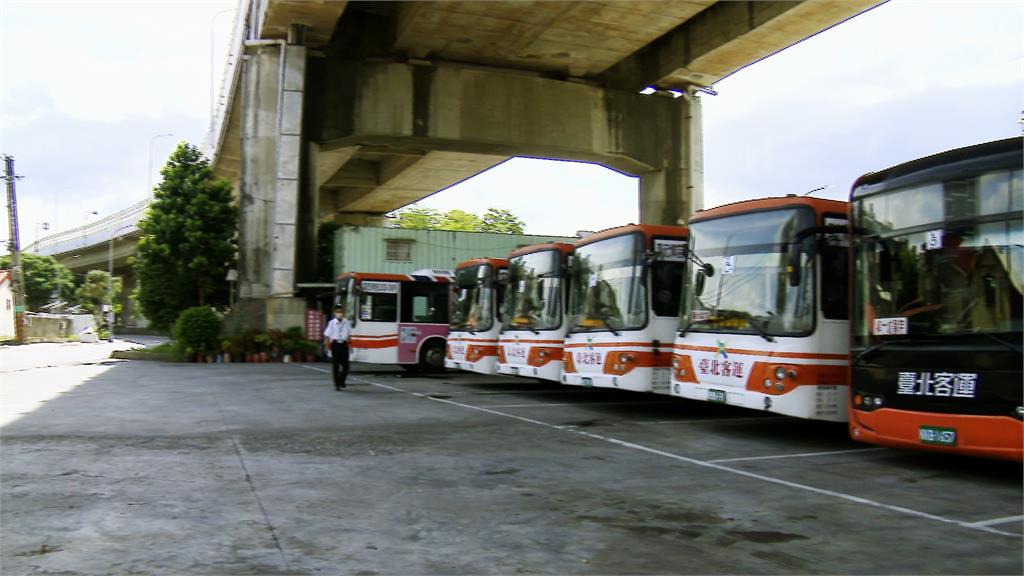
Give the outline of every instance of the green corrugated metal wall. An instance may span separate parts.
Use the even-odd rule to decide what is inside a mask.
[[[343,272],[407,273],[418,269],[431,268],[453,269],[458,262],[479,257],[506,257],[512,250],[526,245],[550,242],[575,242],[575,237],[545,236],[433,230],[415,230],[395,228],[360,227],[346,225],[336,231],[334,267],[336,276]],[[412,262],[389,262],[385,260],[386,241],[390,239],[412,241]]]

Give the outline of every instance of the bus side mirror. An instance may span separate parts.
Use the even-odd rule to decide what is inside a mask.
[[[712,265],[708,263],[706,263],[698,269],[694,282],[694,294],[698,297],[702,295],[705,285],[706,278],[714,276],[714,269]]]

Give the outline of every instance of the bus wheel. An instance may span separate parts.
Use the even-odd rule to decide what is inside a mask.
[[[445,346],[443,343],[433,342],[425,345],[421,351],[419,366],[429,372],[440,372],[444,370]]]

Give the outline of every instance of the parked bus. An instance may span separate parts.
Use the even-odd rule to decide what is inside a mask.
[[[852,245],[854,280],[852,292],[850,433],[854,439],[874,444],[1022,460],[1024,435],[1022,389],[1022,293],[1024,289],[1024,181],[1022,175],[1024,141],[1020,137],[956,149],[860,177],[851,189],[851,213],[855,233]]]
[[[675,343],[672,394],[683,398],[727,404],[804,418],[846,422],[848,411],[848,203],[839,201],[789,196],[745,201],[698,212],[689,222],[691,247],[689,296],[683,304]]]
[[[498,338],[502,321],[501,314],[505,291],[505,278],[508,266],[508,259],[480,258],[459,263],[456,269],[452,291],[452,303],[447,353],[444,363],[447,368],[455,368],[485,374],[494,374],[498,356]]]
[[[495,371],[502,374],[537,378],[561,382],[563,342],[567,331],[566,307],[568,294],[565,276],[567,257],[574,245],[566,243],[548,243],[524,247],[509,254],[509,269],[504,316],[498,343],[498,360]]]
[[[570,254],[569,267],[570,294],[569,307],[569,332],[565,340],[564,364],[562,382],[566,384],[613,388],[643,392],[668,393],[672,350],[687,255],[687,229],[680,226],[629,225],[603,231],[579,241]]]
[[[407,369],[441,370],[444,366],[444,354],[448,329],[450,270],[422,270],[408,275],[373,273],[343,273],[338,277],[335,301],[345,306],[346,314],[352,325],[350,344],[350,359],[355,362],[397,364]]]

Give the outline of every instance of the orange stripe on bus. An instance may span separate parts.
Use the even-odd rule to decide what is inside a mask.
[[[730,354],[772,357],[777,358],[813,359],[822,360],[848,360],[850,355],[846,354],[804,353],[798,352],[773,352],[757,350],[726,348],[725,351]],[[697,346],[677,344],[673,347],[677,350],[708,352],[714,353],[719,351],[718,347],[708,346]]]
[[[561,344],[565,341],[562,339],[526,339],[504,338],[499,338],[498,342],[511,344],[520,343],[556,344]]]
[[[356,348],[375,349],[394,347],[398,346],[398,337],[382,340],[372,340],[360,338],[352,338],[352,346]]]
[[[649,342],[596,342],[588,344],[589,343],[572,343],[564,345],[567,348],[596,348],[619,347],[627,347],[631,346],[636,347],[654,347],[653,342],[647,341]],[[671,344],[659,344],[658,348],[664,348],[671,349]]]

